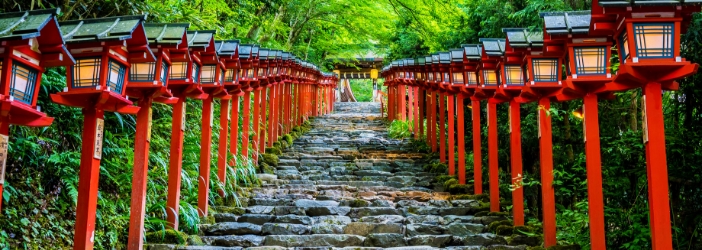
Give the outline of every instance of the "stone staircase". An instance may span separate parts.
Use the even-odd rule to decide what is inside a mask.
[[[476,200],[454,199],[448,193],[432,191],[435,174],[424,172],[422,155],[401,149],[407,143],[388,138],[386,126],[379,114],[379,103],[338,103],[334,114],[312,119],[313,129],[295,142],[293,147],[285,151],[281,157],[275,175],[260,175],[265,184],[254,190],[246,208],[236,213],[219,213],[215,215],[215,224],[202,226],[202,240],[207,246],[189,246],[176,249],[375,249],[383,248],[424,249],[444,248],[451,249],[527,249],[525,245],[510,246],[506,237],[488,233],[488,224],[509,219],[503,216],[475,216],[478,212],[485,211]]]

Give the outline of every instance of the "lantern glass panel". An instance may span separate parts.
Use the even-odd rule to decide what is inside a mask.
[[[575,73],[578,75],[602,75],[606,74],[606,47],[602,46],[603,47],[575,47],[574,49]]]
[[[633,26],[636,49],[636,56],[640,58],[672,58],[673,54],[674,40],[673,36],[674,32],[674,23],[635,23]]]
[[[468,81],[466,81],[468,85],[478,85],[478,81],[477,74],[474,72],[467,71],[465,72],[466,80]]]
[[[107,87],[112,91],[116,93],[122,94],[123,89],[126,70],[125,66],[113,60],[109,60],[109,70],[108,74]]]
[[[187,62],[173,62],[172,67],[172,68],[169,75],[169,79],[173,79],[184,80],[187,78]]]
[[[452,81],[453,84],[460,85],[464,84],[464,80],[463,73],[459,72],[455,72],[451,75],[453,76]]]
[[[202,73],[200,82],[203,83],[214,83],[216,80],[216,73],[217,65],[203,65],[202,68]]]
[[[448,72],[444,72],[443,75],[442,82],[446,82],[446,83],[450,82],[449,74]]]
[[[72,88],[81,88],[99,86],[100,74],[99,75],[100,67],[100,58],[84,58],[82,59],[77,59],[75,65],[71,66],[72,70]]]
[[[434,76],[433,72],[429,73],[428,74],[428,79],[429,81],[433,81],[434,77]]]
[[[500,82],[499,81],[497,74],[495,70],[483,70],[483,77],[484,81],[483,84],[486,85],[496,85]]]
[[[193,63],[192,66],[192,73],[191,78],[194,83],[199,83],[200,81],[200,76],[201,70],[199,65],[195,63]]]
[[[164,87],[165,85],[166,87],[168,74],[169,68],[169,64],[165,61],[162,60],[161,71],[161,81]]]
[[[133,63],[130,68],[129,79],[131,81],[139,81],[146,82],[155,80],[156,64],[155,62],[149,62],[145,63]]]
[[[234,73],[236,72],[235,69],[227,69],[225,73],[225,77],[224,81],[234,83],[236,75],[238,75]]]
[[[558,59],[551,59],[539,58],[537,59],[532,59],[532,68],[535,82],[558,82],[558,77],[557,79],[559,69],[558,64]]]
[[[10,95],[13,96],[17,100],[28,105],[32,105],[36,83],[37,81],[38,71],[25,65],[19,63],[15,61],[12,64],[12,76],[10,88]]]
[[[628,43],[628,39],[627,32],[622,32],[621,36],[620,34],[619,45],[620,61],[623,62],[630,58],[630,55]]]
[[[224,76],[225,73],[223,69],[221,68],[219,68],[219,73],[220,71],[219,78],[219,82],[220,84],[224,84],[224,78],[225,74]]]
[[[523,76],[522,67],[518,65],[505,65],[505,84],[510,85],[523,85],[525,81]]]
[[[261,68],[258,68],[258,76],[261,77],[266,76],[265,72],[266,70],[267,69],[263,67],[259,67]]]
[[[246,69],[247,75],[246,73],[247,77],[248,78],[254,78],[254,70],[252,69]]]

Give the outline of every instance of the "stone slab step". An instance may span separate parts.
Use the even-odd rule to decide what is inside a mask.
[[[296,247],[339,247],[362,246],[366,238],[364,237],[356,235],[336,234],[320,234],[316,235],[270,235],[265,237],[264,245],[269,246]]]

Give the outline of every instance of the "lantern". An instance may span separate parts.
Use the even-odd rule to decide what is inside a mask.
[[[497,89],[497,88],[501,83],[501,70],[502,58],[505,51],[506,41],[505,39],[485,38],[481,38],[480,41],[483,45],[482,48],[480,64],[480,72],[479,70],[481,88],[476,89],[476,96],[482,99],[490,98]]]
[[[454,90],[460,90],[465,84],[463,65],[464,52],[463,49],[450,49],[450,79],[451,86],[455,87]]]
[[[100,170],[102,154],[104,111],[136,114],[140,108],[133,106],[131,101],[125,98],[125,92],[128,68],[134,63],[153,62],[155,58],[149,47],[143,24],[145,16],[125,16],[123,17],[114,17],[68,21],[60,24],[69,49],[76,60],[76,64],[67,68],[67,87],[63,92],[51,95],[51,99],[58,104],[82,108],[84,116],[84,133],[83,131],[79,185],[81,190],[78,194],[74,241],[74,249],[91,249],[93,245],[92,239],[95,226],[95,216],[97,207],[98,181],[95,177]]]
[[[440,87],[444,89],[449,88],[450,88],[451,82],[450,70],[451,56],[450,52],[440,52],[439,54],[439,58],[438,71],[441,76]]]
[[[480,83],[479,71],[480,61],[482,57],[482,46],[478,44],[462,44],[464,57],[462,62],[464,74],[464,83],[465,85],[464,92],[479,87]]]
[[[36,127],[50,126],[54,119],[41,112],[36,104],[43,72],[45,67],[69,66],[74,63],[72,56],[68,53],[56,19],[59,9],[42,10],[7,13],[0,14],[0,18],[7,27],[14,27],[0,36],[0,56],[4,59],[0,60],[0,107],[4,111],[0,113],[0,206],[2,202],[2,198],[9,139],[9,125],[16,125]]]
[[[240,69],[239,50],[239,40],[221,40],[215,42],[217,54],[224,65],[223,79],[222,83],[226,90],[231,94],[237,94],[241,93],[239,82],[239,77],[238,70]]]

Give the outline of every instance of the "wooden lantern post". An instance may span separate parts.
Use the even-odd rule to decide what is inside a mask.
[[[36,105],[40,87],[42,75],[46,67],[69,66],[74,64],[74,60],[66,48],[56,17],[60,13],[58,9],[41,10],[17,12],[0,14],[4,24],[14,28],[0,36],[1,45],[0,49],[2,57],[0,75],[0,209],[2,204],[2,198],[9,141],[9,125],[16,125],[34,127],[44,127],[52,125],[53,118],[41,112],[40,108]]]
[[[170,146],[169,176],[167,204],[167,219],[168,223],[173,229],[178,230],[180,200],[181,174],[182,170],[183,146],[184,132],[186,128],[186,98],[201,100],[208,98],[208,96],[202,89],[200,85],[202,62],[199,52],[213,50],[215,49],[211,41],[214,31],[200,31],[196,32],[187,32],[188,49],[184,51],[170,51],[172,64],[167,86],[178,99],[173,108],[173,121]]]
[[[214,98],[221,99],[221,113],[220,117],[226,117],[228,114],[229,101],[231,97],[224,88],[224,80],[226,72],[226,66],[224,62],[220,57],[218,47],[215,43],[213,36],[207,36],[209,39],[209,45],[207,50],[199,52],[199,57],[202,63],[200,78],[200,83],[203,90],[208,96],[203,102],[202,111],[202,122],[200,146],[200,162],[198,184],[198,213],[202,218],[208,215],[210,177],[211,159],[212,134],[214,117]],[[223,144],[220,148],[226,153],[226,143],[227,137],[226,132],[227,120],[224,118],[224,123],[220,125],[225,132],[223,136]],[[213,34],[214,31],[191,31],[187,33],[196,33],[194,40],[204,42],[205,38],[198,37],[201,33],[207,33]],[[224,164],[224,160],[220,161],[218,156],[218,163]],[[233,56],[229,54],[230,59]]]
[[[238,138],[239,96],[243,95],[239,81],[239,72],[240,67],[238,50],[240,45],[238,40],[215,41],[217,54],[224,65],[224,73],[222,85],[225,91],[231,96],[231,100],[221,99],[220,122],[220,129],[217,159],[217,173],[218,179],[222,186],[226,185],[226,176],[227,166],[236,166],[236,161]],[[220,195],[224,195],[224,190],[219,190]],[[227,127],[231,119],[230,131]],[[228,110],[229,106],[229,102],[231,102],[231,111]],[[227,161],[230,154],[232,157],[231,161]],[[227,144],[227,137],[229,137],[229,147]]]
[[[267,100],[266,96],[267,92],[268,78],[267,72],[268,68],[268,56],[269,50],[261,47],[258,51],[258,63],[256,67],[258,81],[252,86],[256,92],[255,96],[253,112],[254,112],[253,125],[254,133],[252,138],[252,142],[255,154],[254,155],[254,162],[257,162],[259,156],[263,151],[265,147],[264,143],[265,137],[265,125],[266,107]],[[254,51],[256,51],[255,47]]]
[[[414,117],[414,103],[416,102],[414,96],[414,84],[415,84],[414,80],[415,76],[413,71],[415,63],[415,60],[411,58],[407,59],[404,59],[405,63],[405,69],[404,67],[405,75],[405,81],[404,81],[406,89],[406,97],[404,98],[406,103],[406,117],[405,121],[406,121],[413,126],[408,126],[408,129],[411,133],[413,130],[415,120],[416,122],[416,117]]]
[[[446,86],[449,92],[447,103],[448,101],[449,125],[449,146],[448,150],[449,168],[449,175],[456,175],[456,144],[458,144],[459,165],[460,165],[458,172],[462,171],[465,172],[465,148],[464,131],[463,100],[462,91],[465,86],[463,58],[464,59],[464,49],[450,49],[450,66],[449,70],[450,85]],[[463,165],[461,165],[460,161],[463,161]],[[453,139],[457,137],[458,140]]]
[[[282,56],[283,64],[283,70],[282,68],[284,87],[284,102],[283,129],[284,133],[290,133],[292,130],[292,121],[293,103],[293,94],[294,90],[292,80],[292,75],[293,59],[292,54],[287,52],[283,52]]]
[[[84,128],[82,138],[81,160],[74,243],[74,249],[93,249],[100,163],[102,156],[102,148],[104,124],[104,111],[128,114],[136,114],[140,108],[133,106],[131,101],[125,98],[126,74],[132,62],[150,62],[156,59],[149,48],[143,25],[144,16],[115,17],[69,21],[61,23],[61,29],[69,49],[76,60],[76,64],[67,70],[67,79],[68,85],[65,91],[51,95],[52,101],[59,104],[83,109],[84,119]]]
[[[145,209],[148,177],[148,168],[152,119],[152,105],[154,101],[166,104],[175,104],[178,100],[168,88],[168,75],[171,64],[171,50],[187,54],[188,46],[186,31],[190,24],[184,24],[144,24],[145,31],[149,42],[150,49],[155,52],[156,62],[150,62],[132,63],[129,71],[126,91],[128,96],[136,99],[140,108],[137,114],[134,153],[134,164],[132,180],[132,189],[128,249],[143,249]]]
[[[241,155],[247,159],[249,159],[249,145],[250,139],[249,134],[251,122],[251,94],[253,90],[252,84],[257,80],[257,71],[255,67],[258,61],[258,56],[257,51],[254,52],[255,45],[247,44],[242,44],[239,48],[239,58],[241,67],[239,71],[239,82],[241,86],[240,88],[244,93],[242,102],[243,106],[242,109],[243,115],[241,147]]]
[[[428,98],[427,105],[427,112],[428,122],[427,120],[428,133],[427,138],[432,152],[437,152],[437,144],[436,140],[437,136],[436,115],[436,109],[437,99],[435,91],[437,87],[437,76],[438,76],[434,70],[434,59],[437,60],[438,65],[438,54],[436,59],[431,55],[426,57],[425,69],[426,69],[428,76],[426,84],[428,93],[427,98]]]
[[[445,163],[447,162],[447,133],[446,129],[447,117],[446,118],[447,110],[447,101],[448,93],[446,89],[449,85],[449,78],[450,56],[449,52],[438,52],[438,61],[433,61],[437,74],[437,92],[439,96],[439,123],[438,121],[439,129],[439,138],[440,162]]]
[[[424,134],[424,129],[425,109],[423,105],[425,97],[424,90],[424,80],[425,72],[424,74],[425,57],[416,57],[415,60],[414,67],[411,69],[413,73],[414,77],[414,96],[413,96],[415,107],[415,123],[414,121],[415,127],[415,134],[414,136],[415,140],[420,140]]]
[[[394,113],[398,113],[399,117],[397,118],[401,121],[406,121],[407,108],[406,105],[406,85],[408,78],[408,71],[407,58],[399,61],[400,66],[399,69],[401,77],[397,83],[396,88],[396,95],[398,106],[398,110]]]
[[[481,87],[476,89],[473,98],[476,102],[483,99],[488,99],[487,109],[488,131],[488,154],[489,176],[489,183],[491,211],[496,212],[500,211],[499,196],[499,179],[498,156],[497,125],[497,119],[496,104],[500,102],[492,97],[497,90],[501,82],[500,76],[501,65],[506,41],[505,39],[485,38],[479,40],[483,43],[481,59],[481,67],[480,71]],[[475,185],[482,185],[476,180]],[[477,108],[473,107],[474,111]]]
[[[480,60],[482,57],[482,46],[478,44],[466,44],[461,46],[463,47],[463,62],[462,60],[464,84],[461,88],[461,94],[457,96],[457,104],[461,107],[457,109],[458,125],[458,176],[459,184],[466,184],[465,155],[465,138],[463,134],[464,130],[464,110],[463,106],[465,98],[472,98],[476,89],[480,87],[478,74],[478,70],[480,65]],[[473,138],[473,143],[474,179],[474,194],[482,194],[482,185],[477,185],[482,182],[482,167],[481,146],[480,123],[479,101],[471,101],[472,114],[468,118],[472,120]]]
[[[540,166],[542,194],[542,204],[544,239],[544,246],[549,247],[557,244],[556,239],[555,202],[555,198],[553,186],[553,153],[551,123],[550,112],[550,99],[563,87],[563,73],[560,66],[563,62],[565,53],[562,41],[549,39],[546,36],[543,41],[542,50],[538,52],[537,48],[532,47],[531,53],[526,54],[527,76],[528,80],[520,95],[524,102],[538,101],[539,106],[538,111],[538,118],[540,154]],[[530,37],[535,38],[544,36],[541,32],[530,32]]]
[[[653,250],[672,249],[672,241],[668,181],[663,113],[662,90],[675,90],[679,88],[676,80],[697,73],[698,64],[691,63],[680,56],[681,39],[680,34],[684,33],[692,18],[692,13],[700,11],[700,5],[693,1],[684,1],[678,0],[662,2],[656,1],[634,1],[628,2],[605,0],[593,1],[592,14],[599,17],[593,25],[595,31],[606,30],[612,32],[617,41],[617,47],[621,63],[613,82],[605,85],[604,91],[620,91],[642,87],[644,96],[644,114],[643,125],[647,167],[650,222]],[[599,20],[602,15],[612,17],[616,20],[612,22]]]
[[[613,79],[611,72],[611,49],[613,43],[611,30],[594,30],[594,22],[614,22],[615,18],[603,14],[601,9],[593,8],[592,12],[588,11],[558,12],[540,13],[545,22],[544,29],[550,40],[562,40],[568,57],[567,72],[567,78],[563,82],[564,87],[557,92],[556,97],[559,101],[567,101],[582,98],[584,103],[582,115],[586,155],[587,180],[588,188],[588,210],[591,245],[593,249],[606,249],[606,245],[602,183],[601,156],[598,115],[598,96],[608,97],[606,84],[610,83]]]

